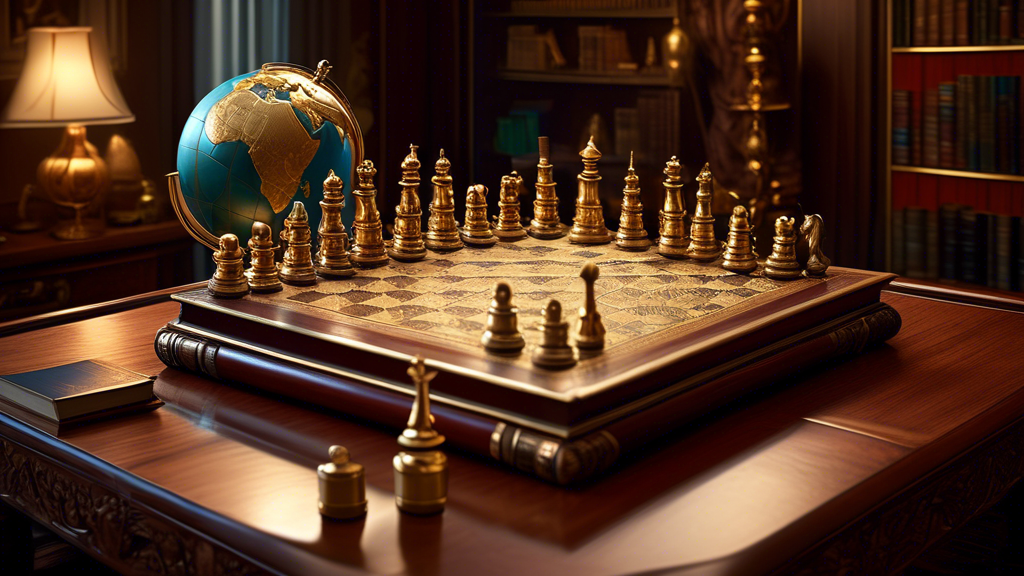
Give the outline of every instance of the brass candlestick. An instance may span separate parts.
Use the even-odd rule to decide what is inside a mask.
[[[612,236],[604,224],[603,211],[599,195],[599,184],[601,177],[598,172],[597,164],[602,155],[595,145],[592,135],[586,146],[580,153],[584,166],[583,172],[578,175],[578,193],[576,201],[576,210],[572,228],[568,236],[570,242],[582,244],[603,244],[611,242]]]

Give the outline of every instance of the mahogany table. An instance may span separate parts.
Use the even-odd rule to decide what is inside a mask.
[[[44,524],[101,561],[124,573],[574,574],[824,572],[875,573],[900,570],[937,539],[996,502],[1024,472],[1024,370],[1024,301],[915,285],[913,294],[885,292],[882,299],[902,314],[903,330],[885,345],[852,360],[789,379],[710,414],[591,482],[567,489],[545,484],[480,458],[450,452],[451,472],[448,508],[443,515],[424,518],[401,515],[394,506],[391,459],[397,448],[394,433],[317,408],[261,395],[164,368],[152,350],[156,329],[175,317],[178,305],[158,294],[0,327],[0,374],[36,369],[96,357],[145,373],[160,374],[155,389],[167,404],[155,411],[82,426],[55,438],[0,414],[0,500]],[[365,520],[345,523],[323,521],[317,511],[316,466],[334,443],[344,444],[367,471],[369,512]]]

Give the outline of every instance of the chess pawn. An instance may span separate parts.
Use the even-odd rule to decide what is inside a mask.
[[[428,249],[445,252],[461,249],[464,245],[460,238],[457,223],[454,217],[455,207],[453,197],[452,178],[449,174],[451,163],[444,155],[444,150],[440,149],[440,156],[435,165],[435,175],[431,179],[433,186],[433,198],[429,207],[430,215],[428,222],[428,231],[426,235],[425,244]]]
[[[266,293],[280,291],[282,287],[275,259],[275,248],[273,244],[271,228],[267,224],[260,222],[254,222],[252,226],[252,235],[248,242],[251,264],[251,268],[246,271],[249,287],[253,293]]]
[[[318,249],[315,260],[314,267],[317,274],[323,277],[332,277],[336,278],[349,277],[356,273],[350,261],[348,250],[349,246],[349,238],[342,220],[342,210],[344,206],[343,181],[331,169],[323,184],[323,198],[319,203],[322,210],[322,216],[318,231]]]
[[[306,286],[316,284],[316,273],[312,264],[311,245],[311,235],[308,220],[308,215],[301,201],[295,201],[291,212],[285,220],[281,236],[282,241],[287,243],[279,275],[281,280],[286,284],[297,286]]]
[[[537,166],[536,197],[533,204],[534,210],[534,217],[531,222],[528,232],[530,236],[540,239],[552,239],[561,237],[566,235],[568,228],[560,222],[558,211],[559,201],[556,192],[556,184],[553,180],[553,165],[549,163],[550,153],[548,136],[542,136],[538,138],[540,155],[539,162]]]
[[[425,363],[420,355],[411,361],[407,371],[414,383],[416,393],[407,426],[397,441],[402,448],[393,459],[396,504],[401,512],[422,515],[441,513],[447,501],[448,465],[446,456],[439,450],[433,449],[443,444],[445,437],[432,429],[429,399],[429,383],[437,375],[436,371],[426,372]]]
[[[459,231],[461,239],[464,243],[472,246],[483,247],[493,246],[498,240],[492,231],[491,225],[487,218],[487,205],[486,196],[488,192],[488,188],[480,183],[469,187],[467,191],[465,219],[464,225]]]
[[[802,274],[806,277],[820,277],[824,275],[831,262],[823,253],[821,249],[821,242],[823,222],[821,215],[813,214],[805,217],[800,229],[800,235],[807,239],[809,256],[806,268]]]
[[[330,463],[320,465],[317,469],[319,492],[318,508],[321,515],[330,518],[341,520],[355,519],[365,516],[367,509],[367,503],[365,487],[365,471],[362,465],[350,461],[350,453],[344,446],[334,445],[329,448]]]
[[[376,191],[373,180],[377,172],[371,160],[366,159],[356,169],[359,182],[357,189],[353,191],[355,206],[355,217],[353,225],[354,244],[350,254],[350,260],[357,266],[363,268],[372,268],[387,264],[389,260],[383,239],[380,215],[375,203]]]
[[[518,310],[511,304],[511,287],[505,282],[497,282],[494,287],[492,301],[488,311],[486,329],[481,338],[481,343],[488,352],[503,354],[518,354],[525,345],[525,341],[517,326],[517,320]]]
[[[599,184],[601,177],[598,172],[597,163],[602,156],[594,144],[594,139],[592,135],[585,148],[580,153],[584,166],[583,172],[578,175],[578,193],[576,201],[576,209],[572,227],[568,236],[570,242],[582,244],[603,244],[608,243],[612,240],[612,236],[605,226],[602,207],[599,195]]]
[[[499,216],[493,232],[501,241],[516,241],[527,237],[527,233],[521,222],[519,191],[523,179],[514,171],[510,174],[502,177],[499,192]]]
[[[758,264],[753,249],[747,211],[744,206],[736,206],[729,221],[728,241],[723,259],[722,268],[740,274],[748,274],[756,270]]]
[[[794,218],[783,216],[777,219],[775,225],[775,233],[772,252],[765,263],[764,272],[767,277],[779,280],[788,280],[800,277],[801,271],[796,256],[796,237],[794,227]]]
[[[686,252],[686,256],[700,262],[709,262],[718,258],[722,251],[722,244],[715,238],[714,223],[711,206],[713,196],[712,177],[709,166],[707,162],[696,179],[699,184],[697,195],[697,207],[691,223],[691,242]]]
[[[643,208],[640,197],[639,179],[636,175],[633,165],[633,152],[630,156],[630,162],[625,180],[624,196],[622,204],[619,227],[615,237],[616,247],[627,250],[646,250],[651,244],[646,231],[643,226],[642,215]]]
[[[543,311],[543,318],[540,327],[542,341],[533,351],[531,358],[534,364],[543,368],[554,369],[569,368],[577,363],[573,349],[568,343],[569,323],[562,321],[561,304],[556,300],[550,300]]]
[[[686,211],[682,196],[682,190],[683,186],[681,174],[682,167],[674,155],[666,164],[664,171],[666,178],[663,184],[665,191],[665,198],[663,207],[659,214],[660,228],[659,232],[658,249],[659,253],[670,258],[684,258],[690,241],[685,225]]]
[[[422,214],[418,192],[420,180],[419,173],[420,164],[416,152],[417,146],[410,144],[410,152],[402,163],[402,178],[399,184],[402,188],[400,202],[396,209],[396,213],[393,239],[387,251],[390,257],[396,260],[408,262],[422,260],[426,255],[426,250],[421,230],[421,220]]]
[[[245,295],[250,291],[244,271],[242,250],[239,246],[238,237],[229,233],[221,236],[219,242],[219,249],[213,253],[213,259],[217,268],[208,283],[208,290],[211,295],[220,298],[238,298]]]
[[[582,350],[602,350],[605,342],[605,329],[602,322],[600,313],[597,311],[594,284],[599,275],[599,267],[591,262],[587,262],[583,267],[579,275],[585,281],[585,299],[584,304],[579,310],[579,321],[576,326],[575,337],[576,346]]]

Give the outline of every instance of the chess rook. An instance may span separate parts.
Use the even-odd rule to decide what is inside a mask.
[[[605,328],[602,322],[600,314],[597,310],[594,284],[599,275],[599,267],[591,262],[587,262],[583,267],[579,275],[585,281],[585,299],[584,304],[579,310],[579,321],[576,326],[575,337],[576,346],[582,350],[602,350],[605,342]]]
[[[812,214],[805,217],[800,229],[801,236],[806,239],[808,246],[808,250],[809,256],[806,268],[802,274],[806,277],[822,277],[831,263],[829,259],[824,255],[821,249],[821,244],[823,225],[823,221],[820,215]]]
[[[549,369],[559,369],[571,367],[577,363],[573,349],[568,342],[569,323],[562,321],[562,305],[555,299],[548,302],[543,311],[543,318],[540,327],[542,341],[533,351],[531,358],[534,365]]]
[[[493,234],[491,225],[487,218],[487,203],[486,198],[488,191],[487,187],[481,184],[477,184],[469,187],[467,191],[465,219],[464,226],[459,230],[460,236],[464,243],[471,246],[482,247],[492,246],[499,240]]]
[[[439,158],[435,164],[435,175],[431,179],[433,186],[433,194],[432,201],[429,206],[430,214],[425,242],[426,247],[431,250],[443,252],[448,252],[461,249],[464,245],[460,238],[456,220],[454,216],[455,208],[453,196],[452,178],[449,174],[451,163],[444,155],[445,150],[441,149]]]
[[[281,234],[282,241],[286,243],[282,266],[279,273],[280,279],[286,284],[297,286],[313,285],[316,281],[316,273],[312,264],[311,245],[311,236],[308,219],[308,215],[301,201],[295,201],[292,210],[286,219]]]
[[[619,226],[615,239],[616,247],[627,250],[645,250],[652,245],[643,226],[642,215],[643,208],[640,197],[639,179],[636,175],[633,164],[633,153],[630,152],[630,162],[625,179],[625,184]]]
[[[353,191],[355,206],[355,217],[353,225],[353,234],[354,240],[350,255],[350,259],[354,265],[363,268],[371,268],[385,265],[389,260],[383,239],[380,215],[375,202],[376,194],[374,179],[377,172],[371,160],[364,160],[356,169],[359,182],[357,189]]]
[[[519,191],[522,184],[522,178],[514,171],[510,174],[502,177],[500,184],[499,197],[499,216],[493,232],[501,241],[516,241],[527,237],[527,233],[521,222]]]
[[[665,198],[663,207],[659,214],[660,228],[659,232],[658,249],[659,253],[667,257],[677,259],[686,257],[686,250],[690,243],[685,224],[685,219],[687,214],[682,195],[683,184],[681,174],[682,167],[674,155],[666,164],[664,171],[666,178],[663,184],[665,191]]]
[[[420,515],[436,514],[443,511],[447,500],[448,462],[443,452],[435,449],[445,441],[445,437],[432,429],[429,399],[429,383],[437,375],[436,371],[427,372],[424,359],[419,355],[411,361],[407,372],[415,385],[415,396],[407,426],[397,441],[402,448],[393,459],[396,504],[401,512]]]
[[[283,287],[279,277],[278,269],[275,260],[275,248],[273,244],[271,228],[267,224],[260,222],[254,222],[252,226],[252,235],[248,242],[251,262],[251,267],[246,272],[249,287],[252,292],[265,293],[280,291]]]
[[[549,141],[547,136],[540,136],[538,140],[540,156],[537,168],[537,180],[535,185],[536,197],[533,204],[534,214],[528,232],[530,236],[540,239],[552,239],[561,237],[566,235],[568,228],[560,222],[558,211],[559,205],[559,200],[556,193],[556,184],[553,180],[553,165],[549,163],[550,153]]]
[[[500,354],[518,354],[525,345],[525,341],[518,329],[517,322],[518,310],[513,306],[511,301],[512,295],[510,286],[505,282],[497,282],[494,287],[492,301],[489,308],[485,331],[481,338],[481,343],[488,352]]]
[[[328,176],[323,183],[323,198],[319,203],[323,212],[317,235],[318,248],[314,264],[315,271],[320,277],[337,278],[350,277],[356,273],[349,258],[349,238],[342,220],[342,210],[344,206],[343,181],[331,169]]]
[[[709,169],[709,163],[706,163],[696,180],[700,184],[696,195],[697,201],[697,207],[691,223],[691,242],[686,252],[686,256],[700,262],[709,262],[718,258],[722,251],[722,244],[715,238],[714,229],[714,219],[711,208],[713,193],[712,175]]]
[[[602,207],[599,195],[599,184],[601,177],[598,172],[597,163],[602,156],[599,150],[595,147],[592,135],[587,145],[580,153],[584,166],[583,172],[578,175],[578,192],[574,219],[573,224],[568,236],[570,242],[582,244],[603,244],[611,242],[612,236],[605,226]]]
[[[213,259],[216,265],[216,269],[207,286],[211,295],[220,298],[240,298],[249,292],[248,282],[244,273],[243,256],[237,236],[229,233],[221,236],[219,242],[219,249],[213,253]]]
[[[390,257],[396,260],[408,262],[421,260],[427,255],[421,229],[421,220],[422,214],[418,191],[420,182],[419,169],[421,165],[417,157],[416,146],[411,144],[409,153],[402,163],[402,178],[399,184],[402,188],[399,205],[395,208],[396,213],[394,229],[394,236],[387,251]]]
[[[722,267],[727,270],[741,274],[748,274],[756,270],[758,265],[753,248],[747,210],[744,206],[736,206],[729,221],[729,227],[728,240],[723,259]]]
[[[800,277],[801,271],[796,256],[796,235],[794,227],[794,218],[783,216],[777,219],[775,225],[775,233],[772,253],[765,262],[764,273],[770,278],[780,280],[788,280]]]

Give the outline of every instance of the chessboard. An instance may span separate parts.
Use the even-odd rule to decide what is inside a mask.
[[[431,386],[439,401],[518,422],[529,422],[560,436],[618,406],[662,392],[707,369],[793,338],[831,320],[875,304],[892,275],[832,267],[824,277],[776,281],[758,271],[748,276],[727,272],[716,261],[708,264],[664,258],[653,248],[639,252],[622,251],[613,245],[589,246],[530,238],[486,248],[469,247],[450,253],[429,252],[425,260],[360,270],[355,277],[334,280],[318,279],[315,286],[287,287],[274,294],[251,294],[237,300],[216,299],[202,289],[173,296],[183,304],[181,317],[168,328],[345,376],[373,386],[407,388],[406,363],[419,353],[440,373]],[[552,298],[560,301],[570,324],[583,302],[584,282],[578,274],[587,261],[597,264],[601,273],[595,284],[597,307],[607,332],[604,352],[581,356],[577,366],[556,372],[531,364],[530,351],[540,340],[541,308]],[[509,357],[490,354],[480,345],[495,282],[508,281],[527,345],[521,354]]]

